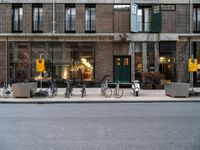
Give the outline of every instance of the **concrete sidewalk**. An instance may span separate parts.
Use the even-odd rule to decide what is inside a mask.
[[[127,102],[125,103],[131,102],[129,103],[140,102],[200,102],[200,97],[196,96],[184,98],[173,98],[165,95],[165,91],[163,90],[141,90],[139,96],[137,97],[133,95],[133,93],[132,89],[123,89],[124,93],[122,97],[120,98],[116,98],[113,96],[109,98],[107,98],[103,96],[101,96],[101,89],[99,88],[87,88],[86,90],[87,94],[83,99],[81,96],[81,89],[79,88],[74,88],[73,91],[73,95],[69,99],[64,97],[65,88],[59,88],[58,91],[58,96],[54,97],[42,97],[22,98],[12,98],[12,96],[8,98],[0,98],[0,103],[85,103],[83,102],[92,103],[98,102],[100,103],[102,102],[106,103],[113,102],[111,103]],[[200,87],[199,89],[195,89],[195,91],[200,91]],[[114,89],[111,90],[114,91]]]

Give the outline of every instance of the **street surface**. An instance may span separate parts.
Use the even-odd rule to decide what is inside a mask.
[[[0,150],[200,150],[200,103],[129,103],[89,103],[81,104],[0,104]]]

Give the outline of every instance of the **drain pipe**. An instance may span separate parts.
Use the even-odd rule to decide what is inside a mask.
[[[53,5],[53,19],[52,17],[53,21],[53,34],[55,34],[55,0],[52,1]]]
[[[6,37],[5,50],[5,81],[8,82],[8,37]]]

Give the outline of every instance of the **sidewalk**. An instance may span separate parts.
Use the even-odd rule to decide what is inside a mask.
[[[165,95],[165,91],[163,90],[141,90],[138,97],[134,96],[133,93],[132,89],[123,89],[124,93],[122,97],[120,98],[116,98],[112,96],[111,98],[106,98],[103,96],[101,96],[101,89],[99,88],[87,88],[86,90],[87,94],[83,99],[81,96],[81,89],[79,88],[74,88],[73,93],[74,95],[69,98],[69,99],[64,97],[65,88],[59,88],[58,91],[58,96],[50,98],[46,97],[42,97],[24,98],[11,98],[13,97],[6,98],[0,98],[0,103],[86,103],[102,103],[121,103],[125,102],[127,103],[142,102],[140,103],[149,102],[200,102],[200,97],[196,96],[184,98],[173,98]],[[200,91],[200,88],[196,89],[194,90],[196,91]]]

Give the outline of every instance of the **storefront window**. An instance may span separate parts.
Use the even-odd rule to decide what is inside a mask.
[[[94,59],[93,61],[94,49],[94,45],[92,44],[69,43],[52,43],[50,47],[53,52],[53,75],[55,79],[60,80],[66,79],[79,80],[85,80],[89,81],[93,80],[93,67]]]
[[[52,55],[48,47],[48,43],[43,42],[39,43],[41,42],[35,42],[31,43],[31,55],[32,53],[31,62],[32,63],[31,66],[32,66],[31,69],[31,75],[32,79],[37,81],[41,79],[41,74],[37,72],[36,71],[36,59],[39,59],[40,57],[44,59],[45,65],[45,70],[42,74],[42,79],[45,81],[51,80],[52,78],[52,74],[51,76],[52,71],[51,69],[52,59]]]
[[[154,72],[155,70],[155,48],[154,43],[148,42],[150,43],[135,43],[135,78],[139,80],[142,80],[142,74],[148,72]]]
[[[200,42],[194,42],[194,58],[197,58],[197,62],[200,63]],[[198,83],[199,85],[200,81],[200,71],[199,68],[197,72],[194,72],[194,83]]]
[[[70,79],[76,81],[84,80],[86,81],[90,81],[94,80],[94,44],[90,43],[76,43],[54,42],[32,42],[28,43],[18,42],[12,42],[10,45],[10,72],[9,72],[11,80],[17,82],[21,82],[33,80],[39,81],[42,77],[43,81],[48,81],[53,79],[58,80],[63,80]],[[45,69],[41,77],[41,73],[36,72],[36,59],[39,59],[40,57],[44,59],[45,65]]]
[[[12,81],[21,82],[23,82],[29,80],[30,76],[30,52],[28,43],[23,43],[21,42],[17,43],[13,42],[11,45],[10,56],[10,77]]]
[[[159,60],[160,64],[159,65],[159,69],[160,73],[164,74],[165,75],[165,79],[167,80],[174,81],[176,80],[176,67],[175,63],[176,47],[176,43],[174,42],[160,42],[160,49],[159,56],[160,56]]]

